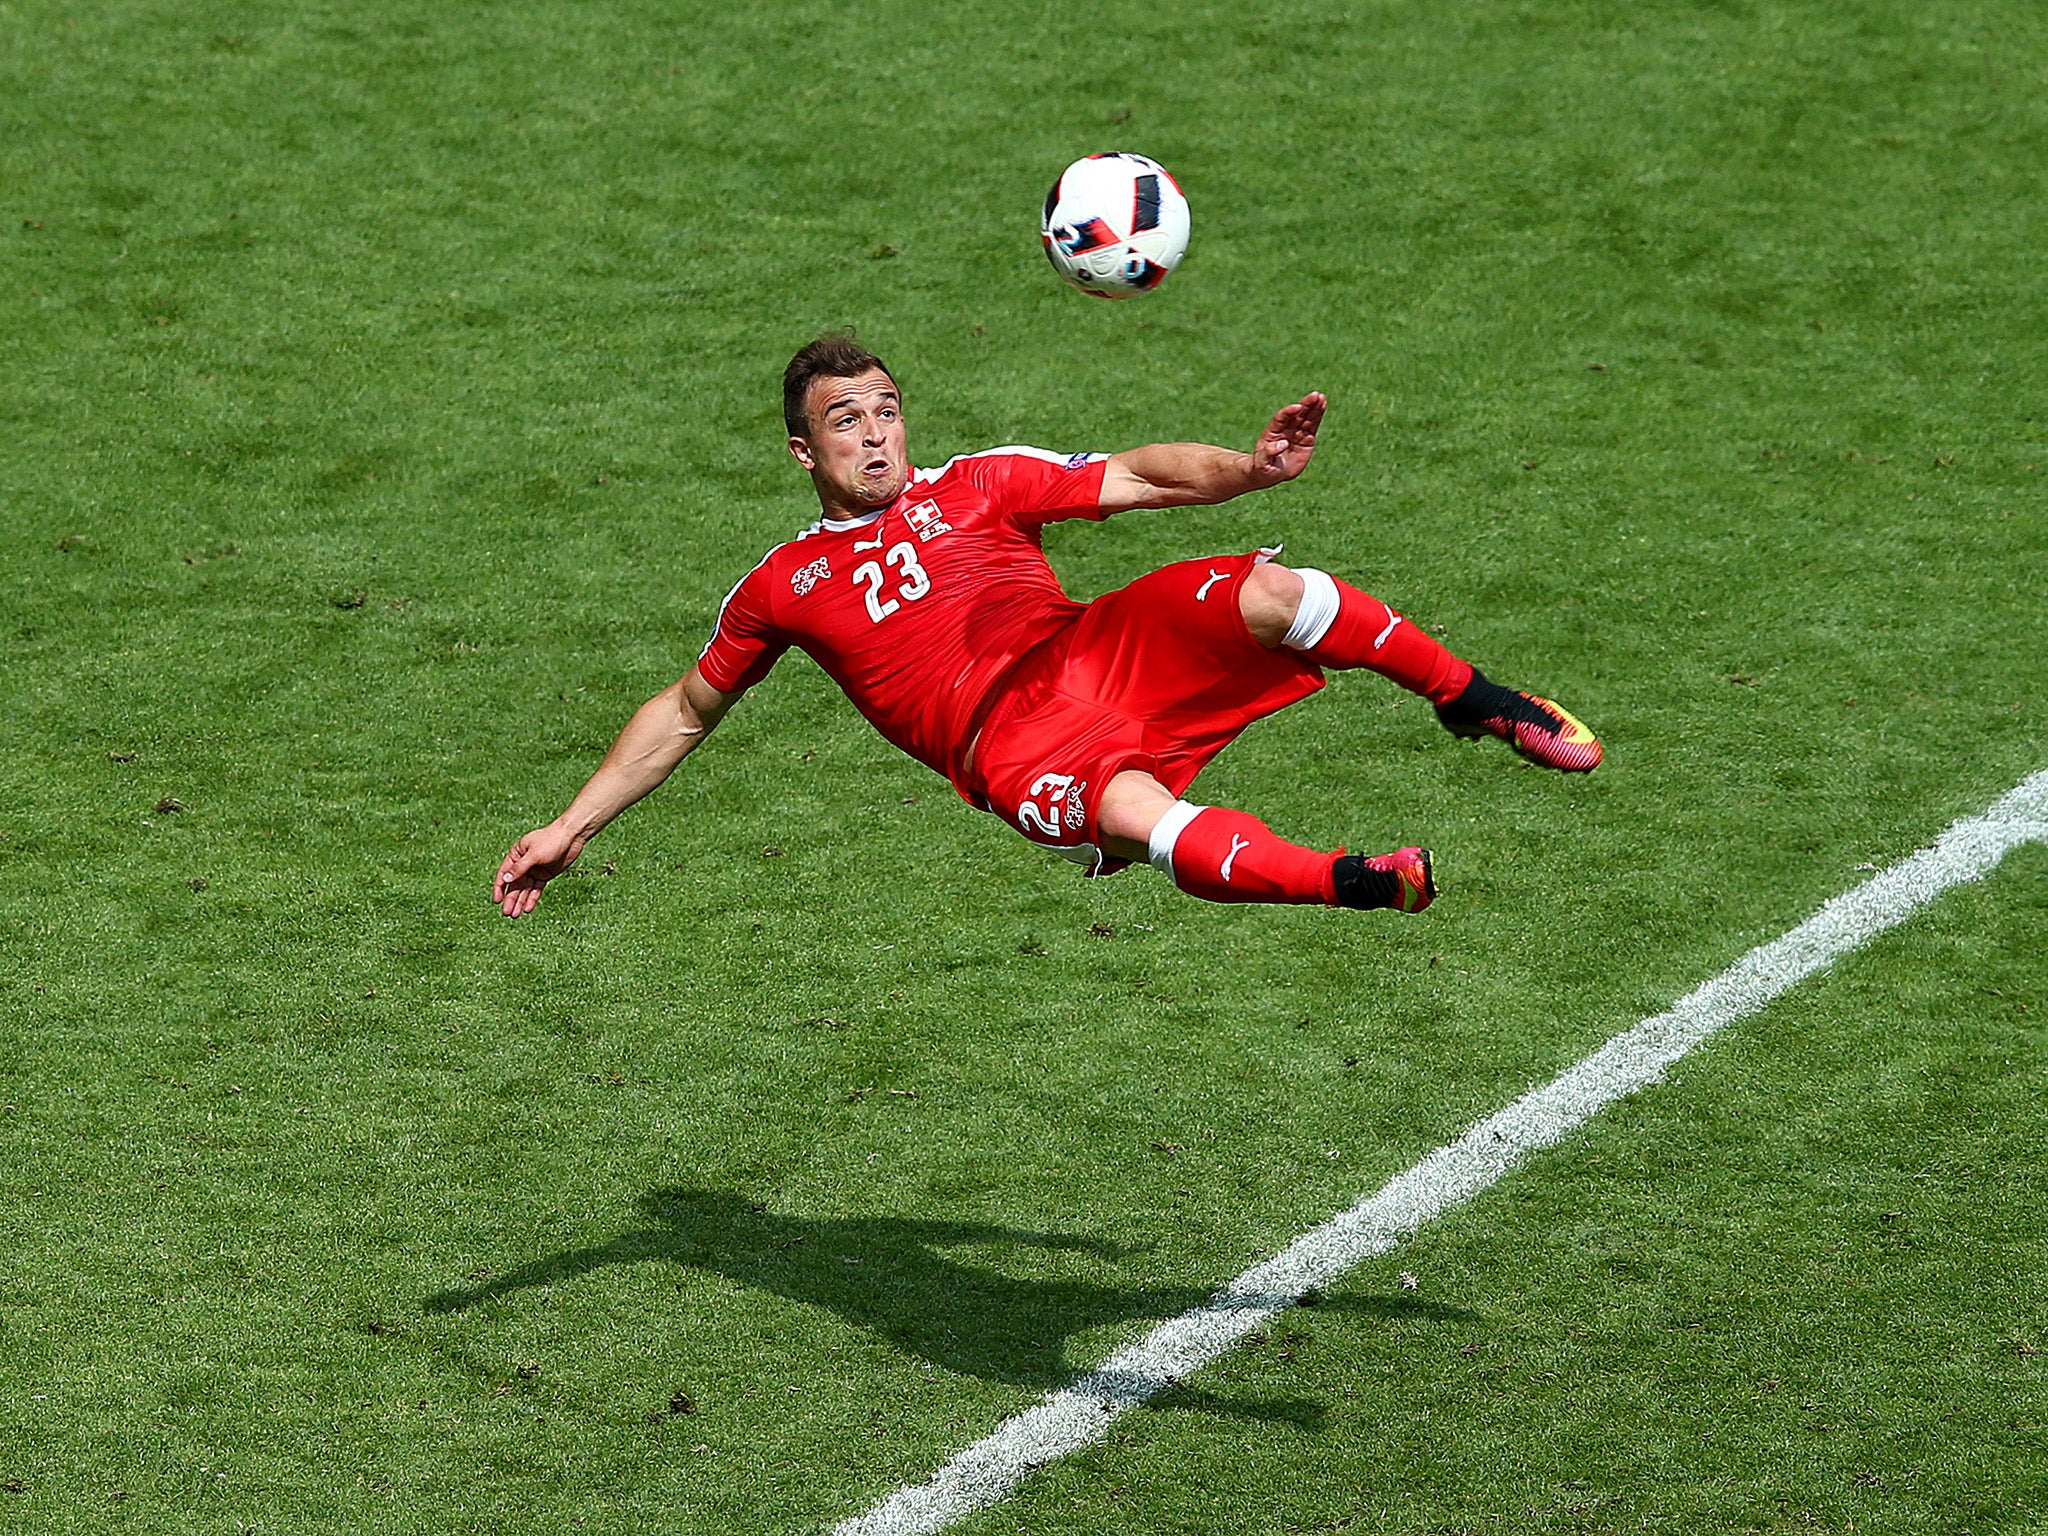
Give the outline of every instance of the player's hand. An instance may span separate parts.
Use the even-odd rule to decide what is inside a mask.
[[[1297,477],[1306,468],[1315,446],[1316,435],[1327,405],[1326,397],[1321,392],[1312,392],[1296,403],[1283,407],[1263,432],[1252,450],[1252,475],[1259,485],[1275,484]]]
[[[581,852],[584,840],[552,824],[532,831],[514,843],[498,869],[491,898],[507,917],[520,917],[533,910],[546,883],[567,869]]]

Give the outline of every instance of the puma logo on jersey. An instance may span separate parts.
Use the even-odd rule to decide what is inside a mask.
[[[1234,861],[1239,852],[1252,845],[1248,839],[1233,835],[1230,851],[1222,862],[1220,873],[1222,880],[1227,884],[1230,880]]]
[[[796,571],[790,578],[794,594],[800,597],[806,595],[820,582],[830,578],[829,557],[821,557]]]
[[[1389,607],[1389,621],[1383,630],[1378,635],[1373,644],[1374,651],[1380,649],[1391,635],[1398,624],[1402,622],[1402,616],[1393,612]]]
[[[1211,569],[1208,574],[1208,579],[1203,582],[1196,596],[1196,601],[1206,601],[1206,596],[1210,588],[1218,582],[1227,579],[1228,573],[1217,573]]]

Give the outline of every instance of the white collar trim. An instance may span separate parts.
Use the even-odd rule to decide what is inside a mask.
[[[886,514],[887,509],[883,508],[862,518],[846,520],[820,519],[820,525],[824,530],[834,532],[844,531],[866,527]]]

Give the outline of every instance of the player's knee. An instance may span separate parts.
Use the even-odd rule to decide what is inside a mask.
[[[1267,648],[1279,647],[1293,623],[1304,592],[1304,581],[1294,570],[1267,561],[1253,567],[1240,587],[1240,607],[1247,627],[1254,639]]]
[[[1150,774],[1137,770],[1125,770],[1115,775],[1100,800],[1097,813],[1097,826],[1103,838],[1123,847],[1144,847],[1160,817],[1174,804],[1176,797]]]

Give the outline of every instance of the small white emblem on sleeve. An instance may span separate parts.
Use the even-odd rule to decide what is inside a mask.
[[[808,594],[820,581],[830,578],[829,557],[821,557],[796,571],[791,578],[794,594],[800,597]]]

